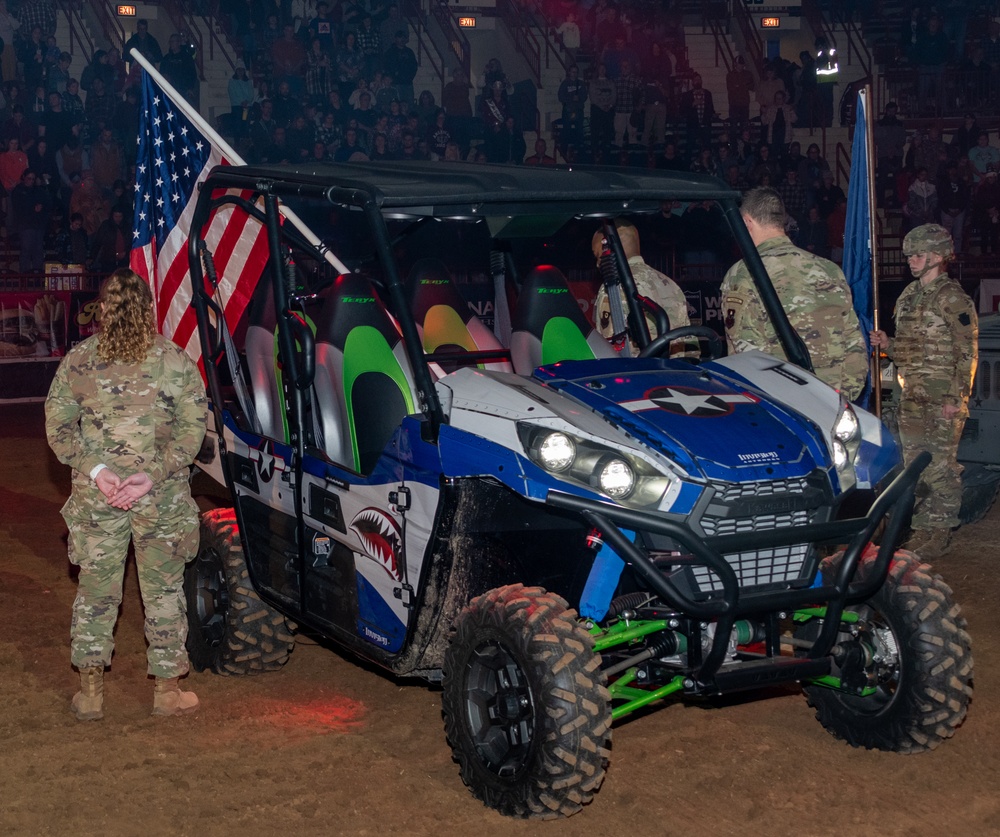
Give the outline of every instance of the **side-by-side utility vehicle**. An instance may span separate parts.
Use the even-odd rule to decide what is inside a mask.
[[[391,672],[440,684],[446,735],[467,787],[485,804],[514,817],[571,815],[592,799],[607,771],[613,726],[641,708],[797,681],[827,731],[855,746],[910,753],[934,747],[954,732],[966,713],[973,678],[970,641],[948,586],[913,554],[896,549],[927,454],[903,468],[898,447],[880,421],[813,376],[806,347],[791,329],[739,214],[739,195],[710,177],[612,169],[556,170],[439,163],[353,163],[317,168],[220,167],[211,173],[197,203],[191,229],[201,230],[213,211],[239,205],[266,225],[271,256],[242,318],[225,329],[220,314],[228,300],[206,241],[190,240],[193,294],[214,420],[201,465],[228,488],[233,506],[204,514],[201,550],[186,576],[192,659],[200,668],[239,675],[280,667],[293,648],[292,622]],[[719,224],[734,255],[747,261],[791,362],[754,351],[728,357],[715,334],[701,325],[671,329],[666,313],[638,295],[615,223],[670,230],[672,201],[697,204]],[[602,280],[626,301],[614,314],[630,337],[617,352],[580,309],[580,277],[595,274],[591,237],[603,230]],[[319,237],[319,245],[280,213],[285,205]],[[655,316],[659,335],[652,340],[644,312]]]

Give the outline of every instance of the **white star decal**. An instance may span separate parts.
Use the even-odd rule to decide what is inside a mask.
[[[158,208],[162,208],[164,204],[164,200],[161,198],[156,199],[156,204]],[[160,219],[161,221],[162,223],[162,219]]]
[[[689,416],[699,410],[725,411],[725,407],[717,403],[711,403],[712,396],[701,394],[694,395],[682,392],[671,388],[667,388],[667,394],[659,396],[655,400],[675,404],[679,407]]]
[[[200,141],[198,141],[195,146],[198,151],[201,151],[203,148],[203,143]]]
[[[153,122],[154,126],[158,126],[160,125],[160,121],[159,117],[154,117]]]
[[[157,178],[156,182],[156,186],[158,187],[162,187],[164,180],[163,182],[162,178]]]
[[[145,221],[146,217],[146,213],[144,212],[140,212],[139,217],[140,221]]]
[[[161,228],[165,225],[165,221],[162,217],[158,219],[157,223]]]
[[[186,137],[188,130],[186,126],[182,126],[181,129],[181,134]]]
[[[138,239],[140,234],[138,230],[134,230],[136,231],[133,231],[133,235],[134,239]]]
[[[172,196],[172,201],[175,203],[180,200],[180,196],[179,193],[174,192]]]
[[[747,394],[715,394],[700,391],[686,392],[683,388],[663,387],[650,391],[645,398],[621,402],[621,406],[633,412],[661,409],[669,412],[690,416],[709,417],[719,415],[728,415],[732,410],[731,404],[742,403],[754,403],[755,399]]]
[[[138,169],[140,173],[145,173],[146,169],[146,168],[145,164],[141,164]]]

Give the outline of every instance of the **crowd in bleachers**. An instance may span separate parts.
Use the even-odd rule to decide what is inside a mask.
[[[837,260],[842,251],[847,199],[813,137],[816,130],[847,121],[855,90],[843,91],[841,108],[835,108],[833,79],[817,72],[816,56],[830,46],[821,38],[795,62],[779,57],[752,72],[739,56],[726,77],[728,113],[718,113],[713,94],[687,61],[680,2],[594,0],[590,5],[564,0],[520,0],[519,11],[561,43],[568,65],[557,94],[562,111],[549,130],[540,130],[529,150],[524,133],[535,133],[534,113],[495,57],[471,80],[455,69],[438,104],[430,90],[414,91],[417,62],[409,26],[396,5],[360,2],[289,3],[283,0],[222,0],[220,5],[250,70],[238,67],[230,86],[231,111],[228,128],[250,160],[266,163],[349,159],[464,160],[543,165],[592,162],[708,172],[741,189],[763,184],[776,186],[789,208],[789,233],[804,247]],[[995,250],[993,178],[985,169],[980,177],[961,130],[946,147],[955,171],[927,159],[940,143],[940,131],[903,135],[897,156],[880,155],[880,182],[894,187],[886,190],[887,208],[901,210],[905,228],[932,219],[969,228],[973,240],[956,233],[958,246]],[[911,30],[917,57],[928,54],[927,38],[938,44],[945,28],[948,54],[983,53],[1000,74],[1000,52],[993,48],[1000,23],[981,35],[936,23],[937,9],[918,3]],[[949,196],[935,205],[932,194]]]
[[[431,90],[413,88],[419,67],[412,28],[397,4],[375,0],[190,0],[191,10],[216,12],[241,55],[228,86],[230,108],[218,125],[248,161],[266,164],[355,160],[467,160],[540,165],[597,162],[714,174],[739,189],[766,184],[777,187],[789,210],[789,231],[799,244],[823,256],[840,257],[846,213],[846,198],[812,133],[834,123],[833,85],[818,75],[814,52],[802,51],[797,62],[778,57],[754,73],[739,56],[725,78],[729,112],[718,113],[713,93],[687,61],[679,2],[520,0],[519,9],[563,46],[568,68],[557,92],[562,111],[549,130],[535,124],[534,105],[494,57],[471,79],[460,69],[452,70],[438,102]],[[55,39],[56,8],[52,0],[0,0],[0,91],[0,177],[6,238],[18,241],[21,271],[40,272],[46,251],[63,261],[106,271],[127,262],[131,220],[130,189],[138,123],[138,66],[114,50],[97,50],[77,79],[68,71],[73,59]],[[909,134],[890,107],[877,126],[880,200],[912,226],[934,219],[955,230],[957,249],[997,250],[997,148],[980,135],[974,118],[945,143],[938,129]],[[197,106],[200,82],[192,47],[181,33],[169,36],[165,51],[141,19],[123,52],[136,48]],[[912,19],[913,44],[946,38],[948,52],[974,53],[1000,72],[1000,23],[981,35],[938,25],[931,10],[919,5]],[[524,134],[533,134],[530,152]]]
[[[41,273],[48,258],[105,272],[127,264],[131,245],[132,191],[125,184],[132,181],[139,121],[137,89],[138,65],[128,66],[117,49],[97,49],[76,78],[70,71],[74,56],[56,40],[57,8],[51,0],[0,0],[0,179],[5,252],[16,249],[21,273]],[[166,78],[197,101],[197,75],[191,48],[177,35],[171,36],[166,54],[142,26],[126,47],[137,46],[158,65]]]

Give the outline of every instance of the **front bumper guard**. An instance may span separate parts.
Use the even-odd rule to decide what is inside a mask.
[[[873,502],[865,516],[830,522],[722,537],[698,538],[681,520],[559,492],[549,492],[546,502],[556,508],[576,513],[601,532],[602,538],[657,596],[674,609],[693,618],[717,623],[712,646],[691,678],[702,687],[714,682],[725,657],[734,623],[741,615],[793,610],[807,605],[826,605],[822,627],[807,657],[812,660],[826,658],[835,644],[844,607],[870,598],[883,584],[903,528],[912,511],[918,479],[931,460],[931,454],[922,451]],[[777,591],[742,591],[735,573],[723,554],[749,550],[786,546],[803,543],[847,543],[834,579],[816,587]],[[662,573],[651,557],[627,536],[623,530],[667,535],[690,552],[688,563],[706,566],[719,577],[723,588],[720,598],[697,602]],[[871,571],[861,579],[854,578],[864,552],[884,518],[886,524]]]

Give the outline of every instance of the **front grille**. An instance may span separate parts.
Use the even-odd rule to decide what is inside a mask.
[[[794,545],[724,555],[724,557],[736,574],[740,588],[761,588],[768,585],[785,584],[796,582],[809,577],[802,574],[811,551],[810,544],[796,544]],[[718,593],[724,591],[720,578],[703,565],[690,568],[695,587],[703,594]]]
[[[767,497],[779,494],[801,494],[811,485],[807,477],[780,479],[771,481],[740,483],[729,483],[711,482],[710,487],[715,491],[715,501],[724,503],[733,501],[738,499]]]
[[[726,518],[704,517],[701,522],[702,528],[707,536],[712,537],[756,532],[807,524],[811,522],[811,512],[804,510],[780,514],[766,514],[749,517],[733,518]]]
[[[980,425],[979,419],[971,417],[966,420],[961,438],[961,441],[978,441],[979,437]]]
[[[831,500],[825,477],[818,474],[807,477],[745,483],[712,483],[713,494],[703,509],[698,522],[706,538],[782,530],[824,521],[829,517]],[[808,583],[815,573],[816,553],[810,543],[790,545],[725,554],[725,558],[734,571],[741,589],[752,588],[784,587]],[[704,566],[691,566],[689,579],[702,595],[711,595],[724,591],[720,578]]]

